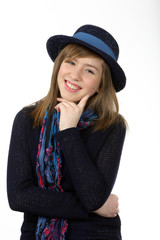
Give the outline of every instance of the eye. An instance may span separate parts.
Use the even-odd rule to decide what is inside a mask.
[[[70,61],[69,64],[74,65],[76,64],[72,61]]]
[[[85,70],[89,73],[94,74],[94,72],[92,70],[88,69]]]
[[[69,60],[65,61],[69,64],[74,66],[75,64],[75,62],[71,60]]]

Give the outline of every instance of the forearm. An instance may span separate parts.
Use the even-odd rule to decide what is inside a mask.
[[[56,136],[59,142],[65,158],[76,192],[85,208],[89,211],[93,211],[100,208],[106,201],[110,194],[112,190],[116,177],[118,171],[120,158],[124,139],[125,134],[125,130],[121,130],[114,128],[107,139],[104,143],[103,146],[96,159],[91,158],[91,155],[88,154],[88,150],[83,141],[80,135],[80,132],[76,129],[72,128],[58,133]],[[93,138],[95,142],[98,140]],[[103,139],[98,139],[101,141]]]
[[[78,198],[74,192],[54,192],[49,190],[43,189],[39,187],[33,186],[23,189],[10,189],[13,188],[9,186],[8,189],[8,198],[10,206],[12,210],[17,211],[24,212],[40,216],[48,217],[67,218],[73,218],[71,219],[77,218],[84,219],[88,217],[88,213],[87,212],[83,207]]]

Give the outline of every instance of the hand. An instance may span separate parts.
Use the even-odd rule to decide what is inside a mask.
[[[55,107],[55,109],[59,112],[61,112],[59,126],[60,131],[63,130],[68,129],[66,128],[76,127],[80,118],[80,117],[87,102],[87,101],[91,94],[87,94],[82,98],[78,104],[66,100],[61,98],[57,98],[57,100],[61,103],[58,103]]]
[[[95,211],[93,212],[103,217],[116,217],[119,212],[119,208],[117,207],[119,207],[118,198],[116,195],[112,194],[108,197],[108,199],[107,200],[102,207]]]

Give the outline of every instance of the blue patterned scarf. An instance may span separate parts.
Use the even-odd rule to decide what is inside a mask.
[[[59,122],[60,114],[55,109],[52,116],[50,128],[49,138],[47,141],[47,122],[49,117],[48,110],[47,110],[44,117],[42,127],[40,133],[40,135],[38,147],[37,160],[36,170],[38,178],[38,183],[41,188],[45,189],[49,189],[53,191],[59,191],[63,192],[60,182],[62,178],[61,170],[62,164],[62,159],[59,144],[53,136],[59,131]],[[63,219],[38,217],[37,227],[36,234],[36,240],[65,240],[65,234],[68,228],[67,220]],[[92,120],[97,118],[97,116],[91,112],[87,110],[82,114],[77,127],[81,129],[86,128],[92,124]],[[46,145],[47,142],[47,147]]]

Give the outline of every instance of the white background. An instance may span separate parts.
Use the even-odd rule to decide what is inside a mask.
[[[72,35],[78,27],[84,24],[94,24],[102,27],[109,31],[116,39],[120,46],[120,51],[119,62],[126,74],[127,78],[127,86],[123,91],[117,94],[120,105],[120,112],[124,115],[128,122],[130,128],[127,135],[125,143],[118,176],[114,191],[120,197],[120,204],[123,240],[149,240],[160,239],[159,227],[160,223],[159,217],[160,211],[160,195],[159,190],[160,176],[160,156],[159,152],[160,146],[160,116],[159,112],[160,106],[160,100],[159,96],[160,86],[159,80],[160,58],[160,4],[158,0],[114,0],[110,1],[104,0],[81,0],[77,1],[73,0],[64,1],[44,0],[6,0],[0,3],[0,99],[1,108],[0,125],[1,129],[0,134],[0,154],[1,158],[0,171],[0,226],[2,239],[19,239],[20,234],[20,230],[23,214],[11,211],[8,205],[6,190],[6,175],[7,159],[11,130],[14,117],[21,108],[41,98],[47,94],[49,88],[52,69],[52,62],[47,54],[45,45],[48,38],[53,35],[58,34]]]

